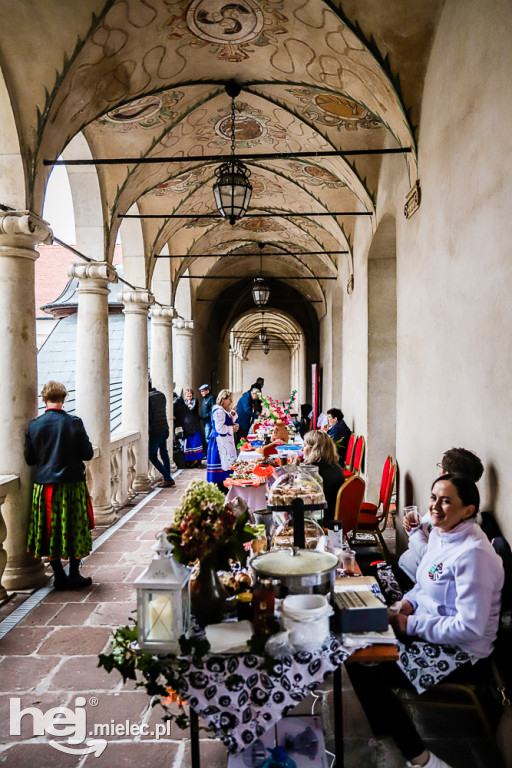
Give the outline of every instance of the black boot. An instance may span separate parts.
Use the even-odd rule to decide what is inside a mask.
[[[62,563],[60,559],[52,559],[49,561],[54,574],[54,589],[57,591],[65,591],[69,589],[68,577],[65,572],[63,568]]]
[[[82,577],[79,572],[80,558],[70,558],[69,562],[70,564],[70,571],[68,579],[70,590],[79,590],[92,585],[92,577]]]

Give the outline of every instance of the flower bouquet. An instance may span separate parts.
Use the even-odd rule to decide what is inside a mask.
[[[252,527],[247,525],[248,513],[244,513],[237,518],[230,509],[225,508],[225,496],[214,484],[199,480],[193,480],[183,494],[175,514],[175,523],[166,529],[168,539],[173,545],[173,555],[178,562],[188,565],[196,561],[211,560],[218,569],[228,568],[230,559],[237,560],[245,566],[247,555],[244,545],[255,537]]]

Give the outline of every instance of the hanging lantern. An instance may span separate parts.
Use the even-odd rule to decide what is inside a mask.
[[[263,327],[262,327],[258,335],[259,340],[263,343],[266,343],[268,339],[267,333],[265,328]]]
[[[148,567],[134,582],[137,594],[138,643],[141,650],[156,653],[180,653],[179,637],[183,635],[188,636],[190,627],[189,569],[176,562],[172,554],[172,546],[169,542],[165,531],[161,531],[157,537],[157,543],[152,547],[156,554]]]
[[[270,290],[264,279],[260,277],[254,279],[252,290],[252,294],[254,302],[257,306],[262,306],[266,305],[269,299],[270,294]]]
[[[252,193],[252,186],[249,181],[251,171],[240,161],[236,159],[235,152],[235,98],[240,92],[240,88],[235,82],[231,81],[226,84],[226,90],[231,99],[231,158],[215,170],[217,180],[213,187],[215,203],[221,216],[228,219],[230,224],[234,225],[247,211]]]
[[[269,351],[269,347],[268,343],[265,343],[263,346],[263,351],[265,355],[268,355]]]
[[[232,160],[221,165],[215,172],[217,180],[213,187],[215,202],[218,210],[221,215],[229,220],[230,224],[234,225],[247,211],[252,193],[252,187],[249,181],[250,171],[244,164],[232,158]]]

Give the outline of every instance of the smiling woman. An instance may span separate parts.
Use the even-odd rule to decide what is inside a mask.
[[[432,525],[444,532],[450,531],[464,520],[475,516],[479,506],[479,494],[475,484],[469,477],[461,474],[447,474],[437,478],[432,487],[429,508]]]

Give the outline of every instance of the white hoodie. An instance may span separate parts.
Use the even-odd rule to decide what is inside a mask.
[[[403,597],[413,605],[415,612],[407,618],[407,634],[417,636],[430,642],[452,644],[458,646],[477,658],[486,658],[491,652],[498,628],[504,574],[502,562],[484,533],[472,517],[445,534],[434,526],[430,533],[427,550],[420,563],[416,575],[417,584]]]

